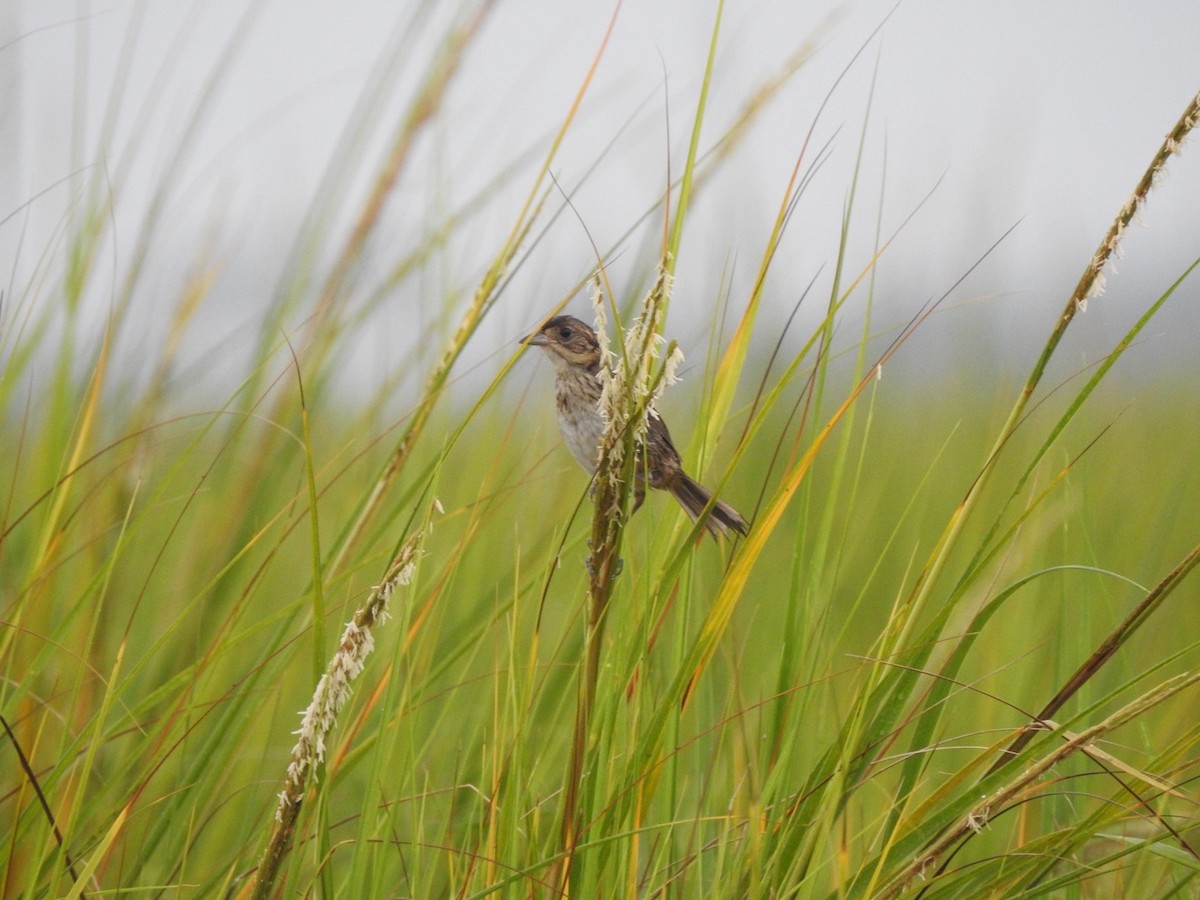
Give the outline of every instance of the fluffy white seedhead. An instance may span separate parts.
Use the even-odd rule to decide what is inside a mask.
[[[1200,94],[1194,102],[1185,120],[1186,129],[1188,133],[1200,123]]]
[[[678,368],[684,360],[682,351],[677,345],[672,347],[664,364],[663,377],[655,384],[653,380],[653,372],[663,346],[666,342],[660,333],[664,309],[673,292],[674,278],[667,268],[668,259],[664,259],[660,265],[658,277],[644,308],[643,314],[635,323],[630,336],[634,347],[641,349],[635,386],[636,396],[648,412],[653,409],[653,404],[667,385],[678,381]],[[638,435],[639,440],[645,437],[646,417],[638,423],[639,428]]]
[[[681,381],[677,371],[685,359],[683,352],[679,346],[675,345],[671,349],[664,366],[664,375],[662,384],[656,392],[656,396],[660,393],[663,387],[673,385]]]
[[[1166,138],[1150,169],[1148,185],[1140,185],[1119,212],[1115,224],[1091,261],[1091,267],[1095,274],[1084,296],[1076,300],[1076,309],[1081,312],[1086,311],[1088,299],[1102,295],[1106,285],[1106,274],[1117,274],[1113,260],[1124,256],[1121,244],[1128,223],[1132,220],[1144,225],[1141,214],[1149,190],[1157,187],[1166,175],[1166,165],[1171,156],[1180,154],[1184,143],[1191,132],[1200,122],[1200,94],[1198,94],[1179,123]]]
[[[387,603],[397,587],[411,582],[422,536],[419,532],[409,539],[395,558],[383,582],[373,587],[367,603],[346,626],[336,650],[318,684],[308,707],[301,712],[301,723],[288,767],[284,790],[280,794],[275,819],[281,822],[285,811],[291,806],[298,806],[309,778],[326,757],[328,736],[336,724],[337,717],[352,692],[351,683],[363,671],[366,659],[374,650],[373,628],[387,619]]]
[[[594,328],[597,337],[601,359],[601,372],[612,372],[615,367],[615,356],[611,348],[607,328],[607,316],[605,306],[605,300],[599,275],[593,280],[593,294],[592,301],[594,313]]]
[[[641,312],[624,335],[625,359],[619,360],[611,350],[607,336],[604,300],[598,284],[594,295],[595,325],[601,353],[600,379],[602,388],[599,406],[605,425],[605,435],[613,465],[609,471],[618,471],[623,460],[623,443],[618,436],[632,430],[635,442],[644,441],[654,401],[664,386],[677,381],[677,370],[684,357],[677,347],[672,350],[664,364],[663,378],[655,385],[653,374],[665,342],[660,333],[664,309],[673,288],[673,279],[664,260],[660,267],[655,283],[643,303]]]
[[[625,416],[624,409],[619,400],[624,390],[624,368],[619,365],[608,338],[605,299],[598,274],[594,282],[593,300],[594,326],[600,353],[600,365],[598,374],[601,384],[601,395],[597,405],[604,424],[605,435],[620,434],[624,424]],[[623,460],[623,446],[621,441],[610,440],[609,452],[614,464],[612,470],[618,470]]]
[[[663,378],[655,386],[653,375],[664,342],[660,332],[663,310],[669,298],[673,281],[664,261],[649,295],[644,300],[641,312],[624,336],[624,356],[620,359],[612,352],[608,338],[604,297],[597,279],[593,296],[596,332],[601,356],[598,376],[601,383],[599,410],[604,422],[603,448],[607,451],[609,463],[606,472],[615,479],[622,468],[625,446],[622,436],[632,432],[635,444],[645,440],[649,415],[653,414],[653,402],[663,385],[674,382],[683,354],[674,348],[664,364]]]

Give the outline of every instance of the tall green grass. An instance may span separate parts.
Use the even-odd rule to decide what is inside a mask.
[[[1044,373],[1157,174],[1198,120],[1194,101],[1150,164],[1040,346],[1027,347],[1030,372],[1014,398],[970,383],[919,396],[890,380],[889,363],[938,306],[932,303],[902,329],[884,329],[870,315],[885,233],[868,259],[853,259],[846,234],[876,231],[848,204],[823,321],[790,353],[758,324],[760,309],[778,303],[767,276],[797,200],[821,155],[805,144],[782,191],[751,295],[716,291],[710,359],[684,382],[697,404],[689,426],[671,391],[664,399],[688,465],[754,520],[748,539],[715,543],[659,496],[627,521],[636,424],[666,373],[653,333],[671,334],[671,286],[693,199],[781,82],[747,94],[745,114],[724,134],[705,121],[711,64],[697,95],[686,164],[648,213],[661,235],[640,295],[610,285],[599,248],[595,273],[625,381],[593,493],[554,444],[548,378],[515,379],[514,366],[531,367],[515,345],[478,398],[450,390],[465,347],[506,293],[508,279],[562,202],[549,174],[586,98],[590,70],[472,291],[433,299],[451,320],[404,416],[385,422],[392,384],[352,404],[334,388],[336,366],[363,314],[349,300],[389,296],[354,276],[416,139],[431,125],[488,8],[484,4],[446,37],[344,235],[308,222],[240,385],[219,408],[197,411],[184,385],[168,383],[179,341],[212,285],[206,269],[181,288],[153,382],[131,389],[111,349],[133,326],[118,302],[95,342],[80,325],[110,224],[100,183],[38,275],[6,301],[0,323],[0,714],[5,722],[0,840],[4,896],[161,895],[800,897],[1188,896],[1196,891],[1197,624],[1191,571],[1200,557],[1194,453],[1200,434],[1186,387],[1164,383],[1122,412],[1104,394],[1110,372],[1192,269],[1163,277],[1140,319],[1105,359],[1051,391]],[[335,670],[354,678],[317,731],[294,735],[322,677]],[[417,274],[464,216],[452,214],[424,244],[402,249],[388,285]],[[327,274],[309,272],[303,247],[319,233],[337,248]],[[865,316],[858,340],[834,331],[849,311]],[[125,298],[139,287],[138,263],[123,274]]]

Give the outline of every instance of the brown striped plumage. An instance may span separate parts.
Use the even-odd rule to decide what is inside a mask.
[[[554,363],[556,374],[556,406],[558,422],[569,451],[588,472],[594,472],[604,425],[598,406],[601,392],[599,377],[600,357],[599,343],[592,328],[577,318],[563,315],[551,318],[537,331],[523,338],[522,342],[541,348]],[[635,511],[643,502],[647,477],[651,488],[668,490],[694,521],[703,513],[711,498],[711,493],[685,473],[664,421],[651,409],[644,448],[639,448],[634,504]],[[726,535],[731,530],[743,535],[748,533],[748,525],[741,515],[726,503],[716,499],[702,523],[713,536]],[[641,453],[647,453],[647,464],[643,466]]]

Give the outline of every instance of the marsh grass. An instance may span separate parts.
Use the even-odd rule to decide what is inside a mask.
[[[1195,891],[1198,638],[1190,575],[1199,558],[1193,452],[1200,434],[1185,388],[1166,386],[1121,415],[1104,399],[1105,378],[1192,269],[1171,276],[1110,355],[1052,392],[1042,383],[1049,362],[1160,170],[1197,122],[1195,101],[1171,132],[1066,302],[1015,399],[961,385],[920,401],[889,380],[889,363],[938,305],[891,329],[872,320],[877,263],[890,238],[878,231],[872,257],[852,260],[846,235],[860,228],[853,200],[869,174],[856,171],[823,318],[790,354],[756,328],[778,243],[823,154],[803,144],[778,204],[750,297],[716,296],[710,359],[684,382],[700,403],[691,433],[675,425],[689,465],[754,518],[748,538],[719,544],[658,496],[626,522],[636,420],[667,375],[655,335],[671,336],[670,285],[693,198],[783,80],[751,92],[732,129],[707,139],[704,74],[683,168],[648,214],[662,235],[642,292],[620,295],[596,257],[623,386],[609,398],[632,425],[614,428],[592,494],[552,445],[547,383],[513,391],[516,343],[478,398],[455,397],[450,384],[465,349],[564,200],[549,173],[591,84],[589,71],[473,289],[429,301],[453,312],[410,410],[381,424],[393,385],[350,405],[334,389],[331,369],[364,312],[347,298],[389,302],[386,288],[362,283],[358,263],[419,135],[430,125],[490,6],[467,9],[418,89],[324,278],[307,270],[301,250],[263,321],[255,359],[221,408],[190,412],[186,386],[159,379],[133,390],[115,369],[112,347],[131,326],[118,302],[95,343],[77,322],[109,225],[99,187],[38,275],[3,306],[0,457],[0,709],[6,728],[0,840],[4,896],[165,895],[804,897],[1164,896]],[[316,731],[294,736],[321,680],[347,648],[346,621],[372,625],[371,653],[354,651],[354,681]],[[171,373],[180,336],[212,285],[204,266],[182,287],[155,372]],[[411,582],[390,596],[390,621],[365,620],[401,546],[423,548]],[[453,214],[383,276],[390,287],[419,272],[462,219]],[[840,348],[834,330],[849,309],[866,312],[859,340]],[[123,297],[139,286],[135,261]]]

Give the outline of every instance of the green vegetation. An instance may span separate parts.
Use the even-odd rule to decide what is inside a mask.
[[[449,389],[464,348],[505,294],[506,281],[560,199],[548,173],[589,87],[585,80],[507,232],[467,294],[430,299],[432,354],[395,373],[420,385],[407,412],[392,419],[393,380],[351,405],[336,385],[337,361],[353,344],[363,309],[421,270],[463,216],[430,227],[426,243],[403,250],[379,291],[354,276],[413,141],[430,125],[478,22],[452,33],[398,128],[363,209],[340,235],[315,218],[302,237],[336,248],[323,281],[303,253],[261,321],[259,350],[220,409],[200,408],[177,371],[179,342],[212,286],[204,268],[175,300],[173,323],[144,385],[117,372],[113,348],[132,328],[125,301],[141,278],[136,260],[124,271],[101,340],[87,341],[80,300],[97,277],[109,225],[103,176],[38,276],[6,298],[0,322],[0,760],[0,855],[4,896],[129,896],[616,897],[1189,897],[1200,883],[1196,790],[1200,624],[1190,572],[1200,558],[1200,481],[1193,477],[1200,424],[1185,386],[1149,381],[1131,408],[1106,392],[1110,371],[1191,270],[1169,274],[1111,355],[1055,386],[1043,374],[1161,167],[1198,120],[1194,101],[1146,173],[1039,346],[1028,346],[1029,376],[1010,391],[965,382],[939,389],[892,383],[887,365],[938,308],[934,303],[901,330],[871,321],[877,256],[838,260],[821,325],[767,365],[775,341],[758,316],[773,300],[766,275],[814,153],[806,147],[781,198],[752,296],[719,295],[709,360],[663,397],[689,468],[754,520],[748,539],[713,542],[662,495],[625,523],[630,454],[605,452],[594,496],[553,432],[549,380],[514,343],[478,397]],[[638,296],[619,296],[601,270],[596,291],[609,319],[628,327],[647,308],[666,312],[690,199],[739,138],[777,85],[766,85],[727,134],[706,138],[704,92],[697,96],[690,152],[669,199],[652,210],[663,234]],[[311,732],[280,807],[300,721],[350,622],[361,669],[327,737]],[[655,388],[664,371],[654,340],[620,346],[615,367],[644,365]],[[630,377],[621,403],[636,424],[647,386]],[[414,564],[381,608],[381,586],[400,561]],[[870,232],[849,206],[842,229]],[[853,311],[859,338],[834,327]]]

